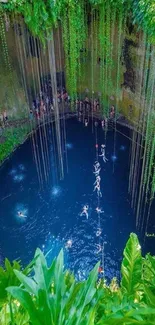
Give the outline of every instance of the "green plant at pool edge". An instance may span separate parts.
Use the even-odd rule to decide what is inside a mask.
[[[63,250],[59,255],[52,263],[50,267],[47,266],[46,258],[41,251],[37,249],[33,260],[29,266],[23,272],[19,263],[11,265],[7,260],[4,269],[0,267],[0,289],[3,287],[1,291],[6,298],[1,300],[0,313],[1,325],[7,325],[11,324],[22,325],[47,325],[51,324],[56,325],[99,325],[103,324],[108,325],[129,325],[140,324],[153,325],[155,318],[155,258],[148,253],[144,259],[141,254],[141,250],[137,236],[132,233],[124,250],[124,257],[122,263],[121,270],[122,278],[119,286],[114,278],[108,286],[105,279],[98,280],[98,274],[99,262],[90,273],[87,280],[78,283],[71,272],[64,269]],[[4,289],[6,289],[6,293],[4,294]]]

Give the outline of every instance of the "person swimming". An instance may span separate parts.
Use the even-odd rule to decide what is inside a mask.
[[[96,182],[95,180],[94,185],[98,183],[100,184],[101,178],[99,175],[97,176],[96,177]]]
[[[100,236],[102,232],[100,228],[99,227],[96,233],[96,236],[99,237]]]
[[[101,147],[101,154],[98,156],[103,157],[103,161],[106,163],[108,160],[105,155],[105,148],[106,146],[102,144]]]
[[[102,209],[98,207],[97,206],[96,211],[98,214],[104,213],[104,211],[100,210]]]
[[[101,170],[101,168],[98,169],[93,172],[95,176],[95,177],[99,176],[99,174]]]
[[[67,249],[72,247],[72,241],[73,240],[69,239],[66,244],[65,247]]]
[[[94,188],[94,190],[92,191],[100,190],[100,182],[96,182]]]
[[[99,254],[102,250],[102,246],[100,244],[96,244],[97,250],[97,252],[95,253]]]
[[[100,184],[98,181],[97,184],[95,186],[93,191],[95,191],[93,192],[97,191],[97,195],[100,197],[102,197],[102,194],[100,190]]]
[[[87,220],[88,218],[88,212],[89,206],[88,205],[84,205],[83,209],[80,215],[81,216],[86,216]]]
[[[18,216],[22,218],[26,218],[28,216],[26,216],[20,211],[18,211]]]
[[[98,197],[102,197],[102,194],[100,190],[100,186],[97,190],[97,195]]]
[[[99,169],[100,165],[100,164],[97,160],[94,165],[95,171]]]

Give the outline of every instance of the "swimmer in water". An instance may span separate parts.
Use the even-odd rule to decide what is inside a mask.
[[[100,184],[97,184],[97,195],[98,197],[102,197],[102,194],[100,190]]]
[[[105,148],[106,146],[102,144],[101,147],[101,154],[98,156],[103,157],[103,160],[106,164],[106,160],[107,162],[108,160],[105,155]]]
[[[97,195],[98,197],[102,197],[102,194],[99,188],[97,191]]]
[[[98,170],[100,166],[100,163],[96,161],[94,166],[95,170]]]
[[[102,232],[100,228],[99,228],[96,233],[96,236],[99,237],[100,236]]]
[[[99,244],[96,245],[96,246],[98,250],[97,251],[96,253],[99,254],[102,250],[102,246]]]
[[[106,155],[102,154],[98,156],[103,157],[103,160],[105,164],[108,160],[108,159],[104,156]]]
[[[97,193],[98,197],[102,197],[102,194],[100,190],[100,184],[98,181],[97,184],[95,186],[93,191],[97,191]]]
[[[97,191],[97,195],[100,196],[101,196],[100,193],[101,193],[100,188],[100,184],[101,183],[97,182],[94,188],[94,192]]]
[[[20,211],[18,211],[18,216],[22,218],[26,218],[26,216]]]
[[[80,215],[80,216],[84,216],[82,215],[86,216],[87,220],[88,218],[88,212],[89,206],[88,205],[84,205],[82,212]]]
[[[99,176],[99,174],[101,170],[101,168],[98,169],[93,172],[95,176],[95,177]]]
[[[66,244],[65,247],[67,249],[72,247],[72,241],[73,240],[69,239]]]
[[[100,175],[99,177],[98,175],[96,178],[96,182],[95,180],[94,185],[97,185],[95,184],[100,183],[101,179]]]
[[[88,125],[88,121],[89,120],[85,119],[85,127],[89,126]]]
[[[96,191],[100,190],[100,183],[98,182],[97,181],[93,191],[98,190]]]
[[[96,211],[98,214],[104,213],[104,211],[100,210],[102,209],[98,207],[97,206]]]

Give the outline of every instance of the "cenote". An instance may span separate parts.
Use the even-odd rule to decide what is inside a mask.
[[[155,325],[155,95],[155,19],[154,0],[0,0],[0,251],[0,325]]]
[[[134,214],[130,204],[130,197],[128,193],[129,162],[130,142],[130,130],[122,126],[118,126],[118,132],[109,127],[107,133],[102,129],[100,120],[90,120],[87,127],[75,117],[66,120],[66,144],[64,148],[64,153],[67,158],[65,166],[65,175],[63,180],[58,179],[56,163],[54,155],[54,142],[48,139],[48,147],[50,155],[51,172],[47,183],[40,187],[37,172],[32,153],[31,139],[29,139],[14,152],[11,157],[3,166],[0,171],[0,180],[3,185],[0,192],[0,235],[1,261],[5,255],[11,260],[21,260],[24,265],[28,264],[33,257],[36,247],[40,247],[47,256],[49,264],[63,247],[64,249],[66,267],[73,271],[78,279],[85,279],[92,268],[99,260],[104,265],[106,278],[111,279],[115,276],[119,277],[120,264],[124,247],[130,233],[136,231]],[[98,197],[94,188],[95,178],[93,166],[96,160],[96,151],[100,152],[100,147],[104,142],[106,146],[106,153],[107,163],[103,161],[102,157],[98,158],[101,168],[101,189],[100,206],[103,213],[100,214],[100,227],[96,209],[98,205]],[[80,215],[85,204],[89,206],[87,219],[85,215]],[[154,239],[151,238],[151,245],[148,250],[154,253]],[[25,218],[20,218],[18,211],[24,213]],[[103,231],[100,236],[96,236],[99,228]],[[47,132],[51,134],[53,126],[49,126]],[[104,246],[104,250],[99,251],[99,244]],[[148,239],[143,248],[147,251]],[[37,133],[38,141],[40,135]],[[151,210],[152,215],[155,212]],[[71,245],[67,244],[71,241]]]

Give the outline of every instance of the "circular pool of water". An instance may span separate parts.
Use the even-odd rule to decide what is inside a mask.
[[[0,193],[0,263],[7,256],[10,260],[17,259],[21,260],[24,265],[32,259],[36,248],[40,247],[45,253],[49,252],[48,257],[49,262],[57,255],[61,248],[64,248],[65,262],[66,266],[73,271],[78,279],[84,279],[95,264],[100,260],[104,263],[105,275],[109,279],[115,276],[119,276],[120,263],[125,244],[131,232],[136,232],[135,225],[135,217],[130,205],[130,198],[128,194],[129,156],[130,140],[119,133],[115,134],[112,129],[105,133],[99,125],[92,131],[92,122],[86,127],[75,119],[66,120],[66,129],[67,143],[64,149],[67,153],[68,169],[63,180],[55,180],[56,167],[53,158],[53,148],[49,139],[48,142],[49,150],[51,157],[51,171],[48,182],[40,190],[35,164],[33,160],[31,141],[29,139],[12,154],[11,158],[0,168],[0,182],[1,186]],[[105,164],[100,156],[99,160],[101,165],[101,191],[100,206],[103,212],[101,216],[101,232],[100,240],[96,233],[98,229],[98,216],[96,210],[98,203],[97,192],[93,192],[95,179],[93,166],[96,159],[96,142],[100,151],[101,144],[106,143],[106,156],[108,160]],[[150,239],[149,245],[146,240],[146,251],[148,246],[149,250],[154,254],[154,239]],[[80,215],[84,205],[89,205],[88,218]],[[98,245],[104,243],[104,251],[98,253]],[[120,127],[121,132],[129,136],[129,130]],[[19,217],[19,210],[23,212],[24,218]]]

